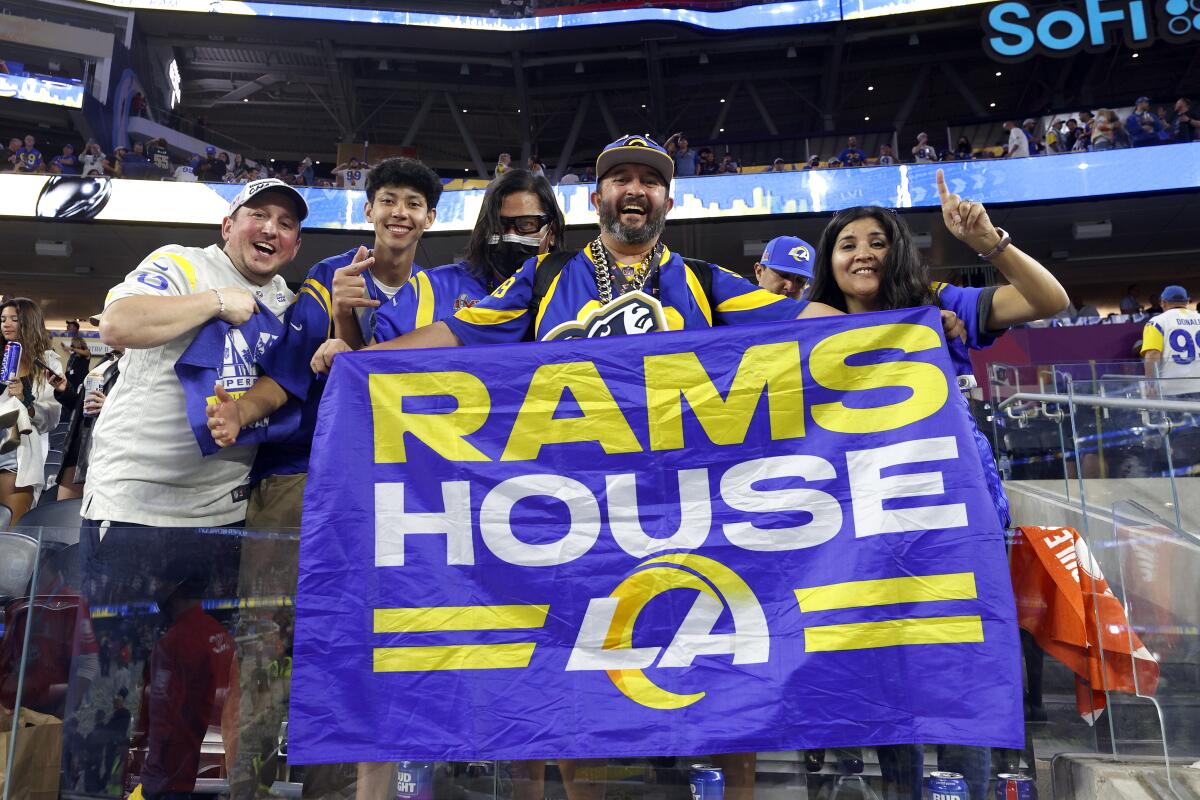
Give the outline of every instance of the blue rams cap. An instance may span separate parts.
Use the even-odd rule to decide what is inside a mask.
[[[664,148],[647,134],[624,136],[606,146],[597,157],[595,172],[598,180],[602,179],[607,172],[619,164],[634,163],[646,165],[658,171],[668,184],[673,178],[674,161]]]
[[[1161,300],[1172,302],[1188,302],[1190,298],[1187,290],[1183,287],[1179,285],[1170,285],[1165,287],[1161,295]]]
[[[215,146],[210,145],[205,148],[206,155],[213,155],[216,153],[217,149]]]
[[[812,278],[813,270],[812,265],[814,249],[808,242],[797,237],[789,236],[780,236],[771,240],[765,248],[759,263],[780,272],[800,276],[808,279]]]

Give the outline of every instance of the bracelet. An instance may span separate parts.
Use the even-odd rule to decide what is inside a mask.
[[[219,317],[224,314],[225,310],[225,303],[222,295],[218,289],[214,288],[212,290],[218,299],[219,307],[218,311],[216,315]]]
[[[999,234],[1001,238],[993,248],[986,253],[979,253],[978,257],[985,260],[990,260],[1003,252],[1011,243],[1011,238],[1008,232],[998,226],[995,230]]]

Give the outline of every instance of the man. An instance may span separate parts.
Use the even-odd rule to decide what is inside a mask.
[[[1160,384],[1159,393],[1164,396],[1200,395],[1200,314],[1188,307],[1190,300],[1188,291],[1181,285],[1169,285],[1163,291],[1160,298],[1163,312],[1151,318],[1144,328],[1141,349],[1146,377],[1167,379]]]
[[[780,173],[789,171],[789,165],[781,158],[775,158],[769,171],[773,173]]]
[[[1129,136],[1134,147],[1140,147],[1156,145],[1161,143],[1160,133],[1164,130],[1162,122],[1150,109],[1150,101],[1148,97],[1142,96],[1137,99],[1134,109],[1125,121],[1125,129]]]
[[[23,146],[16,151],[16,172],[29,173],[41,173],[44,168],[42,153],[35,147],[36,141],[33,135],[25,135]]]
[[[857,138],[854,136],[849,136],[847,140],[847,146],[838,156],[838,160],[848,167],[852,166],[856,167],[864,164],[867,154],[858,148]]]
[[[754,266],[758,286],[772,293],[798,300],[802,297],[812,276],[812,261],[815,250],[808,242],[797,237],[781,236],[773,239],[768,243],[760,259]]]
[[[61,154],[56,156],[51,159],[50,171],[55,174],[66,175],[78,175],[80,171],[78,160],[75,155],[73,144],[68,143],[63,146]]]
[[[218,153],[216,146],[209,145],[205,149],[205,158],[200,162],[195,171],[196,176],[199,181],[216,183],[223,182],[226,171],[226,163],[217,157]]]
[[[67,352],[68,358],[65,377],[71,388],[76,389],[82,384],[84,377],[90,369],[91,353],[85,341],[80,335],[80,323],[76,320],[68,320],[65,325],[70,344],[59,345]]]
[[[340,187],[348,189],[365,189],[367,182],[367,178],[372,168],[370,165],[354,157],[350,157],[347,161],[336,166],[332,172],[338,179]]]
[[[715,159],[715,153],[711,148],[705,147],[699,151],[694,175],[717,175],[720,171],[720,167]]]
[[[197,171],[202,161],[199,155],[194,153],[187,163],[179,165],[174,172],[173,179],[178,182],[195,182],[198,180]]]
[[[1030,153],[1029,146],[1029,139],[1026,135],[1023,128],[1018,126],[1015,121],[1006,121],[1003,126],[1009,135],[1008,143],[1006,147],[1005,158],[1018,158],[1029,157]]]
[[[1070,152],[1075,150],[1080,135],[1080,131],[1078,121],[1073,117],[1066,120],[1066,130],[1062,136],[1061,148],[1063,152]]]
[[[8,165],[6,168],[9,172],[19,170],[20,163],[17,157],[17,152],[22,148],[22,141],[18,138],[14,137],[10,139],[6,149],[3,154],[4,161]]]
[[[1194,118],[1191,113],[1191,100],[1181,97],[1174,105],[1175,116],[1172,122],[1172,134],[1174,142],[1185,143],[1195,141],[1200,135],[1200,119]]]
[[[880,145],[880,151],[878,159],[878,164],[884,166],[896,165],[896,161],[892,151],[891,145],[886,143]]]
[[[238,417],[237,426],[218,430],[212,419],[218,406],[211,405],[209,426],[219,447],[233,445],[241,429],[271,415],[293,397],[303,406],[300,429],[284,442],[261,445],[251,478],[256,481],[248,506],[247,521],[249,526],[272,529],[299,527],[302,498],[311,444],[324,383],[315,381],[308,364],[317,349],[332,333],[358,347],[374,342],[376,310],[410,280],[419,239],[433,223],[443,187],[437,174],[420,162],[405,158],[386,159],[369,172],[364,213],[376,231],[370,252],[363,245],[319,262],[308,271],[296,302],[287,313],[283,335],[260,361],[265,374],[236,403],[229,393],[218,389],[217,398]]]
[[[679,131],[671,136],[664,145],[668,150],[674,143],[675,149],[673,157],[674,165],[674,175],[678,177],[689,177],[697,175],[699,158],[696,152],[689,147],[689,140]]]
[[[916,163],[933,163],[937,161],[937,154],[935,149],[928,142],[928,134],[924,132],[919,132],[917,138],[917,144],[912,149],[913,158]]]
[[[1140,286],[1137,284],[1132,284],[1127,287],[1126,295],[1122,297],[1119,303],[1119,310],[1121,314],[1131,316],[1140,313],[1142,309],[1140,298]]]
[[[164,178],[171,174],[171,165],[169,152],[165,138],[160,137],[148,140],[145,146],[145,153],[154,168],[154,173],[156,177]]]
[[[1039,144],[1038,136],[1036,135],[1037,121],[1032,118],[1026,118],[1022,124],[1022,129],[1028,141],[1029,150],[1030,154],[1037,154],[1043,149]]]
[[[727,151],[723,156],[720,168],[720,173],[725,174],[740,174],[740,166],[732,154]]]
[[[251,446],[225,452],[218,457],[203,457],[186,410],[188,396],[174,367],[203,327],[215,319],[236,327],[248,323],[261,306],[279,318],[291,302],[292,294],[279,272],[293,260],[300,246],[300,226],[308,211],[300,193],[276,180],[268,179],[247,185],[233,200],[220,228],[224,244],[201,249],[170,244],[155,251],[109,292],[100,322],[101,339],[108,345],[126,349],[119,377],[98,418],[93,431],[93,457],[82,507],[85,552],[99,543],[100,532],[110,526],[140,525],[185,528],[238,525],[245,519],[248,491],[246,484],[255,452]],[[252,367],[254,352],[230,352],[227,357],[243,367]],[[236,342],[227,340],[226,351]]]

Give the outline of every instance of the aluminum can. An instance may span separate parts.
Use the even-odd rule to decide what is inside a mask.
[[[22,348],[20,342],[9,342],[5,345],[2,366],[0,366],[0,382],[8,383],[16,379],[18,373]]]
[[[970,800],[968,783],[960,773],[935,771],[930,773],[925,783],[925,796],[931,800]]]
[[[1021,773],[1002,773],[997,776],[995,787],[995,800],[1037,800],[1036,783],[1032,778]]]
[[[723,800],[724,790],[724,777],[722,769],[712,764],[693,764],[690,769],[689,782],[693,800]]]
[[[433,762],[413,761],[400,761],[398,765],[396,800],[433,800],[433,776],[434,766]]]

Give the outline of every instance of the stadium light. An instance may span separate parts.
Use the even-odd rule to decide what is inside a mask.
[[[869,85],[867,88],[868,91],[874,91],[875,87],[873,85]]]
[[[996,103],[995,102],[991,102],[989,105],[990,108],[994,108],[996,107]]]
[[[786,52],[786,58],[793,59],[797,57],[797,52],[795,46],[789,46]]]
[[[460,66],[460,75],[466,76],[470,75],[470,68],[468,64],[464,63]]]
[[[574,70],[576,74],[580,74],[584,73],[584,66],[582,62],[576,62]]]
[[[869,115],[865,116],[864,117],[864,121],[870,121],[870,119],[871,119]]]
[[[709,63],[709,59],[706,53],[701,53],[699,57],[699,64],[703,65],[707,65]]]
[[[997,71],[995,74],[996,77],[1001,77],[1002,75],[1002,71]]]

